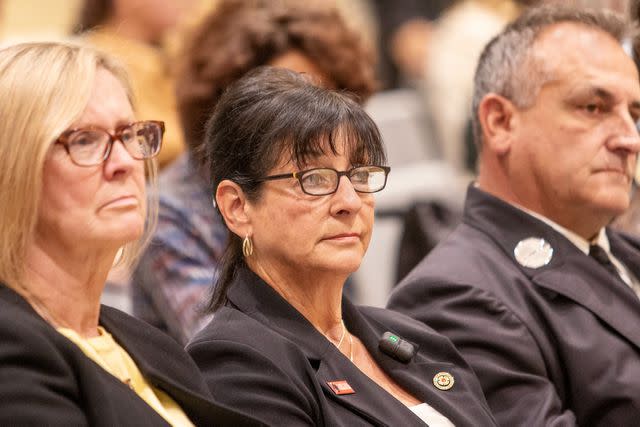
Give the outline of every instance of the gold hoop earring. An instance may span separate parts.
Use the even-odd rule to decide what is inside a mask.
[[[253,244],[251,239],[247,234],[243,240],[242,244],[242,248],[243,254],[246,257],[250,257],[253,253]]]

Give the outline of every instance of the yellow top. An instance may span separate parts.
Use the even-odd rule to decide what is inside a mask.
[[[149,385],[130,356],[113,338],[103,327],[97,327],[100,335],[96,337],[84,338],[72,329],[58,327],[57,331],[72,341],[82,350],[84,354],[108,372],[126,384],[152,408],[173,426],[194,426],[184,412],[176,402],[164,392]]]
[[[164,167],[177,158],[184,150],[183,136],[176,108],[176,103],[173,80],[169,72],[168,61],[162,50],[153,46],[138,41],[123,37],[105,28],[89,32],[83,38],[91,45],[119,59],[125,65],[130,77],[136,101],[136,114],[139,120],[160,120],[165,122],[165,133],[161,150],[158,156],[159,167]]]

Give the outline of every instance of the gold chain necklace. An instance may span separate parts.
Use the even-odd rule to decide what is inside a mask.
[[[340,350],[342,344],[347,333],[350,335],[349,336],[349,359],[352,363],[353,361],[353,339],[351,333],[347,332],[346,327],[343,320],[341,320],[342,330],[341,336],[337,344],[335,344],[325,333],[325,335],[329,340],[331,342],[335,345],[338,350]]]

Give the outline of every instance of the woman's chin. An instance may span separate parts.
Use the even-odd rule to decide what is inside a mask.
[[[349,256],[341,256],[331,259],[327,266],[327,270],[333,271],[337,274],[349,275],[357,271],[361,264],[363,258],[361,254],[353,254]]]
[[[103,241],[105,245],[119,247],[131,243],[140,239],[144,231],[144,226],[140,224],[120,227],[116,227],[110,230],[105,230],[100,236],[96,236],[98,239]]]

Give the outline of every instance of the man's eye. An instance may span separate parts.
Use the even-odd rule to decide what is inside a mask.
[[[602,112],[602,108],[600,105],[596,104],[588,104],[584,106],[584,109],[588,112],[593,114]]]

